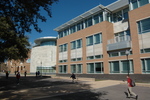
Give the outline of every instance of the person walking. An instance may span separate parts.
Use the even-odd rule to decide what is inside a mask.
[[[130,95],[135,96],[135,99],[137,100],[138,99],[138,95],[133,92],[132,89],[133,85],[132,84],[132,80],[129,75],[126,76],[127,80],[127,86],[128,84],[127,94],[127,98],[130,98],[132,96]]]
[[[8,79],[9,74],[7,70],[6,73],[6,79]]]
[[[20,82],[20,74],[19,71],[16,75],[17,83],[18,86]]]
[[[27,71],[24,72],[25,78],[27,74]]]
[[[76,77],[74,73],[71,73],[73,74],[69,77],[72,78],[72,81],[73,83],[75,78],[76,80]]]

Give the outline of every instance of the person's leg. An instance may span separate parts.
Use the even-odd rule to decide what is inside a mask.
[[[130,97],[130,95],[131,97],[129,88],[128,86],[127,93],[127,97]]]
[[[132,91],[132,87],[129,87],[130,94],[134,96],[138,96]]]

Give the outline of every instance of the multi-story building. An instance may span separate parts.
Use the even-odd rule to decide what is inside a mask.
[[[56,39],[58,38],[54,37],[43,37],[39,38],[34,41],[36,44],[37,45],[33,47],[31,51],[31,58],[30,71],[31,75],[33,72],[35,75],[35,72],[40,71],[41,74],[51,74],[56,72],[55,68],[56,66]]]
[[[12,74],[17,72],[18,71],[22,74],[24,74],[25,70],[26,71],[28,75],[30,72],[30,56],[31,50],[29,50],[28,54],[28,58],[24,59],[23,61],[21,60],[12,60],[14,59],[6,61],[4,65],[6,65],[2,67],[4,68],[0,70],[2,70],[7,71]]]
[[[141,78],[147,76],[150,78],[150,37],[150,0],[119,0],[115,2],[106,6],[99,5],[88,11],[78,16],[56,28],[54,30],[58,32],[57,49],[57,62],[56,69],[57,75],[67,75],[73,73],[77,74],[80,76],[93,77],[119,79],[119,78],[115,76],[122,76],[122,78],[127,74],[131,74],[137,78]]]

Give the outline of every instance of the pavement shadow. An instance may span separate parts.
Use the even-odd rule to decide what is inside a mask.
[[[47,77],[22,77],[20,81],[20,85],[17,85],[15,77],[9,77],[7,80],[5,77],[1,77],[0,80],[0,100],[2,99],[7,100],[78,100],[76,99],[80,100],[82,97],[82,100],[101,100],[102,95],[107,95],[107,93],[97,93],[90,91],[90,86],[88,85],[78,83],[74,83],[60,80]]]

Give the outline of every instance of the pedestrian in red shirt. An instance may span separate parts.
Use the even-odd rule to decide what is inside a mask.
[[[133,92],[132,89],[133,85],[132,87],[132,80],[129,76],[128,74],[127,77],[127,81],[128,87],[127,94],[128,94],[127,98],[130,98],[132,96],[130,95],[135,96],[135,99],[137,100],[138,99],[138,95]]]
[[[17,85],[19,85],[20,78],[20,74],[19,71],[16,75],[17,81]]]

